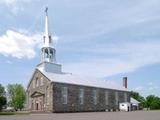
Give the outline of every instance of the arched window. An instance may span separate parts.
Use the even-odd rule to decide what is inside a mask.
[[[79,92],[79,100],[80,104],[83,104],[84,102],[84,89],[80,89]]]
[[[45,35],[43,38],[45,44]]]
[[[40,86],[39,85],[38,77],[37,76],[35,83],[36,87]]]
[[[106,105],[109,105],[109,91],[107,89],[105,92],[105,101]]]
[[[33,83],[32,81],[33,85],[32,83],[34,89],[36,85],[36,83],[33,79]]]
[[[115,91],[115,104],[118,105],[119,100],[119,96],[118,91]]]
[[[49,104],[49,87],[47,85],[46,92],[46,103]]]
[[[62,100],[63,104],[67,104],[68,102],[68,88],[67,87],[63,87],[62,92],[62,96],[63,100],[62,98],[63,102]]]
[[[45,52],[45,58],[48,58],[49,56],[48,49],[46,47]]]
[[[43,77],[41,77],[40,82],[41,87],[43,84]]]
[[[51,48],[50,53],[50,58],[54,57],[53,56],[53,50]]]
[[[93,92],[93,102],[95,106],[98,102],[98,91],[94,89]]]
[[[125,102],[129,101],[127,99],[127,94],[128,93],[124,92],[124,102]]]
[[[51,36],[49,36],[49,43],[51,43]]]

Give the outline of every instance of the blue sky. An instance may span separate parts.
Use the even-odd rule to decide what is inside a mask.
[[[55,45],[57,52],[57,61],[63,65],[63,71],[70,72],[81,75],[105,78],[113,81],[121,85],[123,76],[128,76],[128,85],[129,89],[137,91],[146,96],[150,94],[154,94],[160,97],[160,73],[159,75],[160,67],[160,13],[159,0],[135,0],[133,1],[127,0],[62,0],[1,0],[0,3],[0,64],[0,83],[6,86],[9,83],[17,83],[24,84],[25,88],[37,64],[40,63],[40,49],[44,27],[44,12],[45,6],[49,6],[49,12],[50,28],[54,38]]]

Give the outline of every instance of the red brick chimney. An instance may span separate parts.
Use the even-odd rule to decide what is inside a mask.
[[[123,77],[123,87],[126,88],[127,88],[127,77]]]

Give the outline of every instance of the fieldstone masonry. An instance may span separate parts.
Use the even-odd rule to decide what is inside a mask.
[[[122,102],[130,102],[130,98],[129,93],[130,92],[111,89],[98,88],[94,87],[77,85],[61,83],[53,82],[50,80],[45,76],[38,70],[36,70],[33,75],[31,80],[28,86],[27,93],[27,105],[29,110],[33,112],[77,112],[96,111],[107,111],[114,110],[112,111],[118,110],[119,107],[116,103],[115,92],[117,92],[118,96],[118,103]],[[67,87],[67,104],[63,104],[63,98],[62,91],[64,87]],[[80,100],[79,96],[80,89],[84,89],[83,104],[80,104]],[[94,102],[93,90],[96,90],[96,101],[96,105]],[[108,93],[108,104],[106,104],[106,94],[105,96],[106,90]],[[125,99],[124,93],[125,94],[127,95],[127,101]]]

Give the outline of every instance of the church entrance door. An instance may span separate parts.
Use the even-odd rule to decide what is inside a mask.
[[[36,110],[38,110],[38,103],[36,103]]]

